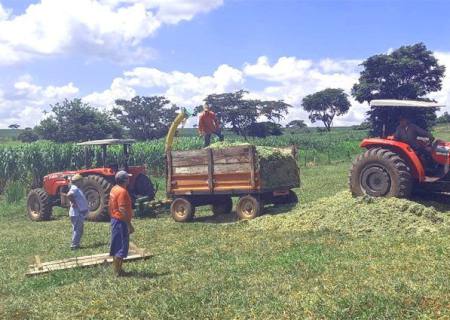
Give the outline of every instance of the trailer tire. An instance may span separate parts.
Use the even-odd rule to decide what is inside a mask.
[[[232,211],[233,206],[232,199],[231,197],[226,197],[219,199],[214,203],[210,206],[212,210],[214,215],[221,215],[230,214]]]
[[[177,198],[172,202],[171,207],[171,214],[173,219],[177,222],[187,222],[192,220],[195,214],[195,208],[191,202],[188,199],[184,198]]]
[[[250,195],[248,195],[240,198],[237,204],[236,211],[237,214],[239,218],[245,220],[252,219],[257,217],[262,213],[263,209],[263,204],[260,199]]]

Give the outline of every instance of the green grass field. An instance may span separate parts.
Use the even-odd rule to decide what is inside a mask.
[[[128,278],[115,279],[109,266],[62,271],[27,279],[24,274],[34,255],[39,255],[45,260],[108,252],[109,228],[108,223],[86,223],[83,247],[78,253],[69,250],[70,224],[66,211],[58,209],[52,222],[32,223],[25,217],[24,202],[9,206],[2,200],[0,206],[0,258],[2,269],[0,276],[0,318],[5,319],[302,319],[431,319],[450,317],[450,266],[447,262],[450,251],[450,239],[444,234],[405,235],[401,234],[369,235],[354,237],[335,231],[306,231],[272,230],[267,233],[252,227],[259,221],[239,222],[230,217],[212,218],[208,209],[201,210],[193,223],[184,224],[176,223],[165,213],[154,219],[139,219],[135,221],[137,231],[131,238],[138,246],[148,248],[153,255],[149,260],[129,263],[124,267],[133,274]],[[333,195],[346,188],[348,163],[302,169],[303,186],[297,191],[303,204],[296,207],[266,208],[266,215],[273,215],[271,224],[312,204],[317,199]]]
[[[109,225],[105,223],[86,223],[82,250],[75,252],[69,250],[71,228],[66,209],[55,209],[53,221],[34,223],[25,216],[25,200],[10,204],[5,199],[19,193],[21,184],[13,184],[19,191],[7,189],[0,201],[0,319],[300,319],[450,319],[450,266],[447,262],[450,252],[450,239],[447,231],[410,233],[392,227],[382,232],[347,233],[336,229],[278,227],[287,221],[294,222],[318,202],[347,189],[347,176],[350,162],[346,154],[329,165],[325,149],[351,151],[351,156],[358,152],[357,143],[363,133],[340,129],[330,134],[296,133],[257,141],[265,145],[284,144],[296,141],[312,153],[311,159],[300,156],[302,187],[296,191],[301,203],[295,207],[266,207],[264,216],[252,221],[237,221],[234,215],[213,217],[208,207],[198,210],[195,221],[187,224],[175,223],[165,211],[156,218],[135,219],[136,233],[131,237],[134,243],[149,250],[153,257],[147,260],[128,263],[124,267],[132,273],[130,277],[118,279],[114,277],[110,266],[68,270],[30,278],[24,275],[34,256],[39,255],[44,261],[109,252]],[[420,200],[424,205],[436,207],[443,215],[449,213],[448,200],[437,202]],[[450,140],[450,129],[445,125],[434,129],[435,137]],[[158,198],[163,198],[164,178],[153,177],[159,186]],[[179,140],[191,147],[197,144],[195,138],[186,137]],[[149,150],[153,150],[150,145],[141,145]]]

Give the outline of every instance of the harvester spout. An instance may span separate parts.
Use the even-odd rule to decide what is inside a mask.
[[[184,121],[188,119],[189,115],[188,111],[184,108],[180,108],[182,109],[173,122],[170,127],[166,138],[165,151],[167,152],[172,150],[172,146],[174,137],[179,125]]]

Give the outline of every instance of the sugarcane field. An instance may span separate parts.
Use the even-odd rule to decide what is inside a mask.
[[[18,1],[0,0],[0,253],[0,319],[450,319],[450,84],[450,46],[448,42],[450,3],[442,1],[324,1],[293,1],[173,0],[169,1],[33,0]]]

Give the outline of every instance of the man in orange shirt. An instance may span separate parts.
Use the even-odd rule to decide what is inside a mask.
[[[111,243],[110,254],[113,258],[113,265],[114,271],[117,276],[122,276],[126,275],[122,268],[123,259],[127,257],[129,246],[129,235],[134,232],[134,228],[131,223],[133,215],[132,204],[131,198],[127,190],[130,175],[124,171],[119,171],[115,177],[117,183],[112,189],[110,193],[109,206],[109,211],[111,219]]]
[[[198,128],[199,134],[204,136],[204,147],[209,146],[211,141],[211,135],[213,134],[217,135],[220,141],[224,141],[224,136],[222,135],[220,127],[220,123],[216,116],[214,112],[211,111],[209,106],[206,102],[203,107],[204,111],[200,114],[199,119]]]

